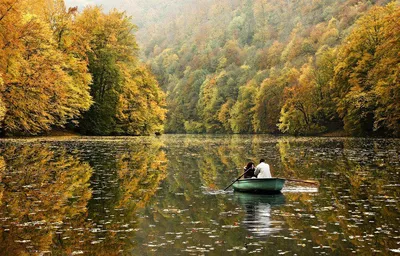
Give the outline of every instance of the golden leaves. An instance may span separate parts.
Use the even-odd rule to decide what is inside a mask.
[[[68,37],[68,33],[56,35],[49,22],[45,5],[41,5],[42,8],[34,8],[30,0],[25,0],[17,2],[13,7],[13,11],[3,19],[4,27],[9,28],[5,31],[0,29],[0,32],[5,39],[0,46],[0,54],[3,58],[0,62],[0,73],[3,73],[4,85],[2,92],[3,100],[7,110],[2,129],[10,133],[20,133],[35,134],[50,130],[52,126],[62,126],[69,120],[80,116],[81,111],[87,110],[91,103],[88,85],[91,77],[87,74],[86,62],[75,57],[72,47],[68,53],[62,51],[63,46],[56,44],[62,42],[53,38]],[[68,20],[70,16],[60,7],[58,15]],[[73,28],[66,26],[64,30],[70,32]]]

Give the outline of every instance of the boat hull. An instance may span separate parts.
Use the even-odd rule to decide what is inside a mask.
[[[275,178],[262,178],[258,179],[244,179],[236,181],[233,185],[233,187],[235,191],[251,193],[280,193],[284,185],[285,181],[285,179]]]

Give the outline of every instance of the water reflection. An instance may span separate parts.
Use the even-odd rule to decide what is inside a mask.
[[[145,207],[166,175],[166,159],[160,143],[137,146],[124,146],[123,152],[104,148],[107,144],[94,145],[89,143],[84,146],[79,145],[55,143],[30,143],[26,145],[18,143],[7,143],[0,152],[0,255],[41,255],[45,254],[76,255],[80,254],[97,255],[118,255],[131,249],[135,245],[131,240],[138,223],[137,212]]]
[[[278,221],[274,221],[271,216],[272,214],[271,212],[273,207],[281,205],[285,203],[285,196],[282,194],[267,195],[259,194],[255,194],[235,192],[234,196],[237,201],[242,205],[245,210],[245,216],[243,222],[247,229],[256,236],[260,237],[267,236],[271,234],[276,233],[282,229],[282,222]]]
[[[70,228],[61,234],[63,227],[72,225],[88,212],[86,206],[92,192],[88,182],[93,170],[88,164],[81,161],[61,150],[56,153],[51,151],[47,146],[9,146],[2,151],[1,186],[0,219],[1,226],[0,231],[0,250],[3,255],[15,255],[32,254],[51,251],[53,246],[65,246],[63,241],[76,240],[72,243],[78,243],[77,237]]]
[[[305,246],[301,241],[307,236],[314,244],[313,251],[323,253],[346,254],[350,252],[362,255],[368,255],[378,253],[384,255],[391,255],[398,246],[398,228],[400,224],[399,175],[400,166],[399,151],[400,145],[398,140],[344,139],[335,139],[316,138],[312,139],[283,139],[278,142],[282,165],[285,170],[292,170],[289,173],[295,177],[314,177],[320,180],[321,186],[318,194],[299,194],[293,193],[287,194],[288,200],[295,203],[286,206],[284,211],[292,214],[285,214],[285,222],[289,224],[291,229],[297,233],[304,232],[301,236],[296,235],[298,242]]]
[[[95,138],[12,140],[0,140],[0,255],[43,254],[70,255],[74,254],[97,255],[204,255],[220,255],[227,253],[242,255],[257,253],[264,255],[321,255],[368,255],[372,254],[391,255],[399,248],[400,204],[399,196],[400,190],[400,140],[328,138],[288,138],[265,136],[192,136],[172,135],[153,138]],[[287,183],[282,195],[253,195],[220,191],[242,172],[243,164],[265,156],[275,176],[317,180],[322,184],[318,189],[307,188],[305,184]]]
[[[91,231],[89,238],[90,244],[84,251],[92,255],[116,255],[129,253],[135,245],[134,236],[136,232],[140,230],[138,223],[141,217],[137,213],[145,207],[156,192],[161,182],[166,176],[167,162],[164,151],[160,150],[162,144],[156,141],[152,143],[133,144],[129,143],[112,143],[101,141],[94,141],[83,145],[90,150],[90,154],[84,153],[82,154],[96,169],[91,178],[91,185],[93,189],[94,197],[89,201],[88,208],[89,212],[88,219],[95,223],[95,227]],[[78,145],[80,149],[82,145]]]

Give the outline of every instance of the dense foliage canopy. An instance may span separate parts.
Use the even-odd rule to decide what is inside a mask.
[[[159,82],[167,93],[168,110],[166,128],[168,132],[207,133],[271,133],[312,134],[343,129],[350,135],[381,134],[398,136],[400,131],[399,81],[400,59],[399,53],[400,41],[399,22],[400,8],[398,3],[381,0],[373,1],[347,1],[325,0],[309,1],[233,0],[210,0],[206,1],[180,1],[181,9],[164,18],[155,14],[164,12],[156,7],[146,9],[149,15],[144,17],[143,28],[138,34],[144,46],[144,54]]]
[[[138,32],[147,66],[138,61],[139,51],[135,35],[136,28],[125,13],[115,10],[106,13],[99,7],[91,6],[78,13],[77,8],[66,8],[63,0],[5,0],[0,3],[0,131],[4,134],[39,134],[57,127],[72,127],[85,134],[105,135],[112,134],[140,135],[163,131],[163,125],[166,118],[166,131],[176,133],[269,133],[316,134],[343,129],[348,135],[400,135],[400,33],[399,26],[400,9],[398,1],[383,0],[365,1],[345,1],[323,0],[309,1],[233,0],[177,1],[161,4],[159,0],[134,0],[141,28]]]
[[[89,134],[129,134],[138,135],[161,131],[165,113],[164,107],[164,96],[157,83],[146,67],[140,64],[136,56],[138,49],[133,31],[135,27],[125,13],[114,10],[105,15],[99,7],[88,7],[79,14],[76,8],[66,8],[63,0],[3,0],[0,5],[0,132],[11,134],[36,134],[48,131],[55,127],[62,127],[68,124],[80,124],[80,130]]]

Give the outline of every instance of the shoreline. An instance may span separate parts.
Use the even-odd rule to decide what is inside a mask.
[[[75,131],[69,130],[54,130],[47,133],[35,135],[20,135],[12,136],[14,135],[5,136],[1,136],[0,139],[29,139],[53,137],[78,137],[76,138],[83,137],[150,137],[154,136],[157,137],[161,135],[224,135],[228,136],[237,135],[267,135],[277,137],[308,137],[313,138],[322,137],[331,138],[335,137],[350,138],[372,138],[379,139],[377,138],[386,139],[399,139],[400,137],[383,136],[379,135],[361,136],[355,136],[347,135],[344,130],[340,130],[323,133],[319,134],[309,135],[296,135],[284,134],[252,133],[241,134],[225,133],[226,134],[220,133],[165,133],[161,134],[139,135],[116,135],[112,134],[108,135],[87,135],[81,134]]]

